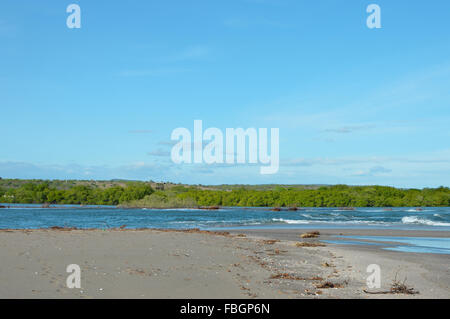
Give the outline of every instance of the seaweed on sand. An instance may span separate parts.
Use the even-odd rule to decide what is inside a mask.
[[[301,238],[316,238],[320,236],[320,232],[316,231],[312,231],[314,232],[309,232],[301,234],[300,237]]]
[[[415,290],[413,287],[409,287],[406,283],[407,279],[407,276],[403,281],[399,281],[397,278],[397,272],[389,290],[385,291],[374,291],[362,290],[366,293],[371,294],[408,294],[410,295],[419,294],[419,291]]]
[[[296,245],[296,247],[325,247],[326,245],[322,243],[316,242],[298,242],[294,245]]]

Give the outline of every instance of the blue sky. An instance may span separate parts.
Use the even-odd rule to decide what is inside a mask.
[[[257,0],[127,1],[48,1],[3,0],[0,4],[0,135],[2,139],[0,151],[0,177],[7,178],[108,179],[117,178],[211,184],[227,183],[374,184],[414,187],[450,186],[450,2],[446,0],[418,1]],[[169,159],[171,131],[178,127],[193,128],[194,119],[201,119],[205,128],[275,127],[280,129],[280,171],[274,175],[260,175],[258,165],[176,165]],[[81,6],[82,29],[68,29],[66,7],[73,2]],[[374,2],[381,7],[382,29],[368,29],[366,7]]]

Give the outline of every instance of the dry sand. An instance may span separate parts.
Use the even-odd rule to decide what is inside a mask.
[[[381,269],[381,288],[368,291],[388,291],[395,280],[402,282],[406,279],[405,284],[420,293],[416,295],[401,295],[383,294],[364,296],[371,298],[450,298],[450,255],[443,254],[415,253],[384,250],[382,245],[360,245],[329,244],[324,248],[320,249],[323,254],[326,250],[332,255],[333,260],[340,259],[344,266],[351,270],[351,282],[360,284],[362,290],[368,290],[365,283],[368,275],[366,271],[368,265],[375,264],[379,265]],[[446,238],[450,240],[448,231],[428,231],[385,229],[318,229],[320,233],[320,240],[331,240],[336,241],[349,239],[336,237],[337,236],[364,236],[403,237],[425,237]],[[300,234],[312,230],[286,229],[255,229],[251,230],[240,230],[238,231],[252,237],[277,239],[288,242],[298,240]],[[372,242],[369,240],[357,240],[361,242]],[[343,269],[338,267],[338,272]]]
[[[302,231],[295,230],[286,237],[286,233],[246,231],[248,237],[202,232],[186,232],[147,230],[1,230],[0,235],[0,298],[381,298],[450,298],[448,256],[424,254],[408,254],[357,247],[345,247],[337,245],[328,245],[324,247],[296,247],[298,241],[317,242],[316,239],[301,240],[298,236]],[[365,293],[366,268],[369,263],[377,263],[382,267],[382,286],[387,289],[398,268],[400,276],[407,275],[409,284],[420,291],[420,295],[370,295]],[[81,289],[69,289],[66,285],[66,267],[70,264],[78,264],[81,269]],[[342,287],[321,289],[315,287],[328,281]],[[270,241],[270,238],[283,237],[281,241]]]

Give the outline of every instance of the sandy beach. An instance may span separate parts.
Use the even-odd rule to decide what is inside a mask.
[[[382,250],[374,247],[327,244],[319,247],[298,247],[297,242],[319,243],[317,239],[300,239],[298,235],[306,231],[247,230],[229,234],[194,231],[128,230],[0,230],[0,298],[450,298],[450,288],[449,255],[404,253]],[[382,290],[388,290],[397,273],[398,280],[407,277],[407,284],[421,293],[414,295],[366,294],[366,266],[373,263],[379,264],[382,270]],[[81,288],[69,289],[66,284],[66,267],[71,264],[78,264],[81,270]],[[322,240],[349,230],[320,230]],[[433,236],[446,236],[446,233],[433,232]],[[330,283],[338,288],[325,288]]]
[[[376,264],[381,267],[381,288],[373,291],[384,291],[389,290],[393,280],[405,281],[408,287],[413,288],[420,293],[416,295],[390,294],[362,294],[357,293],[350,297],[379,298],[450,298],[450,255],[446,254],[416,253],[385,250],[378,242],[376,246],[366,245],[329,244],[325,247],[315,248],[322,253],[330,253],[334,261],[339,258],[344,268],[337,266],[338,274],[347,268],[351,270],[351,282],[360,284],[360,288],[366,289],[367,265]],[[384,229],[320,229],[320,241],[332,240],[338,242],[346,239],[338,238],[340,236],[350,236],[397,237],[401,239],[407,237],[421,237],[446,238],[450,240],[448,231],[439,231]],[[277,239],[287,243],[297,241],[300,234],[306,232],[298,229],[280,229],[252,230],[248,229],[238,231],[254,238],[268,238]],[[371,240],[359,240],[371,244]],[[349,297],[344,294],[340,297]]]

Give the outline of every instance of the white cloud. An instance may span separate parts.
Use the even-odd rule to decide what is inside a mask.
[[[113,179],[117,178],[124,179],[135,179],[146,180],[161,176],[170,170],[170,165],[159,163],[151,163],[139,162],[118,166],[84,165],[73,164],[61,165],[38,164],[23,162],[0,162],[0,177],[7,178],[36,179]]]
[[[372,125],[351,125],[347,126],[341,126],[343,127],[324,129],[323,132],[333,133],[344,134],[352,133],[356,131],[368,130],[373,128],[376,126]]]
[[[177,62],[191,60],[196,60],[204,58],[210,55],[211,51],[211,50],[208,46],[202,45],[192,45],[194,46],[189,46],[181,50],[177,53],[172,55],[170,55],[164,59],[167,62]]]
[[[413,110],[411,105],[416,105],[439,97],[443,101],[450,96],[448,88],[441,84],[449,82],[442,81],[442,78],[450,79],[450,63],[443,63],[424,70],[418,71],[388,82],[379,87],[375,88],[364,96],[340,105],[329,105],[328,98],[322,98],[328,96],[326,91],[319,96],[299,99],[295,96],[280,98],[264,107],[269,110],[272,108],[273,112],[264,112],[260,119],[270,123],[274,126],[280,126],[286,128],[310,128],[315,131],[341,133],[354,132],[358,127],[362,129],[376,127],[377,131],[397,128],[406,129],[415,125],[423,118],[406,121],[403,113],[398,111],[402,109],[410,115]],[[391,119],[385,120],[387,114],[393,114]],[[369,124],[366,118],[374,118]],[[400,114],[400,120],[393,119]],[[353,124],[347,124],[351,118]],[[316,109],[323,110],[317,113]],[[431,113],[429,118],[433,118]]]
[[[158,150],[151,151],[147,153],[147,155],[161,157],[168,157],[170,156],[170,152],[165,150],[160,149],[156,149]]]

